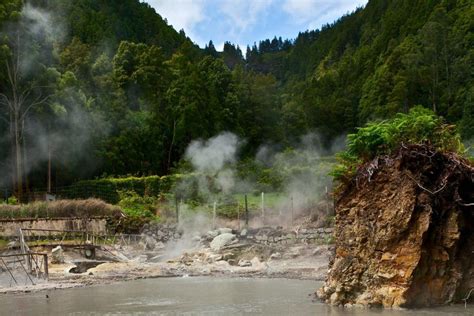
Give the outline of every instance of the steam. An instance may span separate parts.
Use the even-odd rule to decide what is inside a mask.
[[[226,132],[210,139],[206,141],[201,140],[193,141],[187,148],[185,156],[192,164],[195,169],[200,172],[208,172],[215,173],[221,170],[225,165],[234,163],[236,160],[236,155],[240,142],[237,136],[231,133]]]
[[[208,229],[210,217],[214,202],[218,208],[225,206],[225,199],[235,201],[235,207],[244,207],[235,200],[236,194],[246,194],[259,201],[258,210],[254,201],[252,213],[256,225],[276,225],[289,226],[293,225],[290,219],[309,214],[315,216],[319,214],[322,221],[331,211],[332,207],[329,197],[332,185],[331,179],[328,174],[332,166],[333,160],[331,156],[335,150],[340,150],[344,145],[344,137],[339,138],[329,149],[323,147],[320,137],[315,133],[304,135],[293,148],[282,150],[280,146],[273,145],[261,146],[254,159],[255,169],[263,170],[261,175],[248,174],[239,169],[239,148],[246,142],[230,132],[226,132],[209,139],[193,141],[186,150],[185,159],[192,165],[192,172],[186,176],[177,185],[176,192],[184,202],[188,199],[198,199],[200,207],[194,208],[194,212],[208,215],[206,224]],[[260,202],[259,198],[262,192],[271,195],[271,201],[266,206],[264,197],[263,206],[268,215],[264,220],[259,218],[260,210]],[[265,177],[275,178],[272,183],[265,183]]]

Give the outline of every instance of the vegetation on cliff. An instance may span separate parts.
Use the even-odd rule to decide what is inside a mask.
[[[383,156],[391,155],[401,147],[412,144],[425,144],[430,146],[436,150],[443,152],[451,152],[459,154],[465,154],[465,149],[458,131],[454,125],[446,124],[445,120],[430,110],[419,106],[411,109],[407,114],[399,113],[392,119],[369,123],[365,126],[357,129],[356,133],[348,135],[347,148],[345,151],[338,154],[339,163],[332,172],[333,176],[341,182],[346,183],[358,172],[358,167],[363,166],[375,158]]]

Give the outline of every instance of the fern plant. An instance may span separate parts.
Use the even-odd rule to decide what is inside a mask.
[[[382,121],[369,123],[364,127],[358,129],[356,133],[347,135],[347,150],[338,155],[338,163],[333,170],[331,174],[335,179],[344,182],[350,179],[356,171],[358,165],[373,159],[377,156],[389,154],[398,149],[401,144],[411,144],[428,143],[438,150],[454,152],[463,154],[465,150],[455,126],[451,125],[445,124],[443,119],[432,112],[432,111],[421,106],[416,106],[407,113],[399,113],[393,119]]]

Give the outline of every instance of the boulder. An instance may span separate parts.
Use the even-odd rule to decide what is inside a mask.
[[[248,267],[252,266],[252,265],[251,261],[243,259],[241,259],[240,261],[239,259],[238,266],[243,267]]]
[[[219,235],[219,231],[215,230],[210,230],[212,231],[208,231],[205,236],[207,240],[208,239],[211,240],[218,236]]]
[[[64,263],[64,254],[63,250],[61,246],[58,246],[52,249],[51,259],[51,263],[56,264],[60,264]]]
[[[146,250],[154,250],[156,246],[157,243],[155,239],[149,236],[145,236],[144,239],[144,245]]]
[[[219,228],[218,230],[219,234],[225,234],[230,233],[228,234],[232,233],[232,229],[230,228]]]
[[[274,260],[277,259],[281,259],[282,257],[281,253],[277,252],[272,254],[271,253],[270,259]]]
[[[236,237],[234,234],[229,233],[225,233],[215,237],[210,244],[210,248],[214,251],[218,251],[222,249],[224,247],[230,244],[234,241],[235,241]]]

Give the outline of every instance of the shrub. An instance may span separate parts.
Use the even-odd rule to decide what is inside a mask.
[[[359,128],[356,133],[348,135],[347,142],[347,150],[338,155],[338,164],[331,173],[337,180],[344,181],[352,177],[355,172],[358,165],[371,160],[377,156],[390,154],[397,149],[403,144],[412,144],[427,143],[440,151],[447,151],[460,153],[464,153],[464,148],[462,144],[460,135],[457,132],[455,126],[446,124],[442,118],[436,115],[430,110],[417,105],[406,114],[398,113],[393,119],[384,121],[368,123],[365,127]]]
[[[134,191],[118,191],[120,198],[118,205],[121,207],[126,217],[114,218],[109,221],[108,226],[113,232],[118,233],[136,234],[139,233],[144,224],[151,221],[155,221],[160,220],[156,213],[158,198],[150,196],[140,196]]]
[[[118,204],[124,212],[128,217],[142,218],[155,219],[156,215],[156,207],[157,199],[153,197],[146,196],[142,196],[138,195],[135,191],[119,191],[120,200]]]
[[[160,184],[161,180],[159,176],[151,176],[147,177],[138,177],[116,178],[109,178],[93,180],[85,180],[77,182],[71,186],[58,191],[59,196],[72,199],[82,199],[92,197],[99,198],[109,203],[116,204],[120,201],[119,191],[132,191],[142,196],[158,196],[160,192]]]

